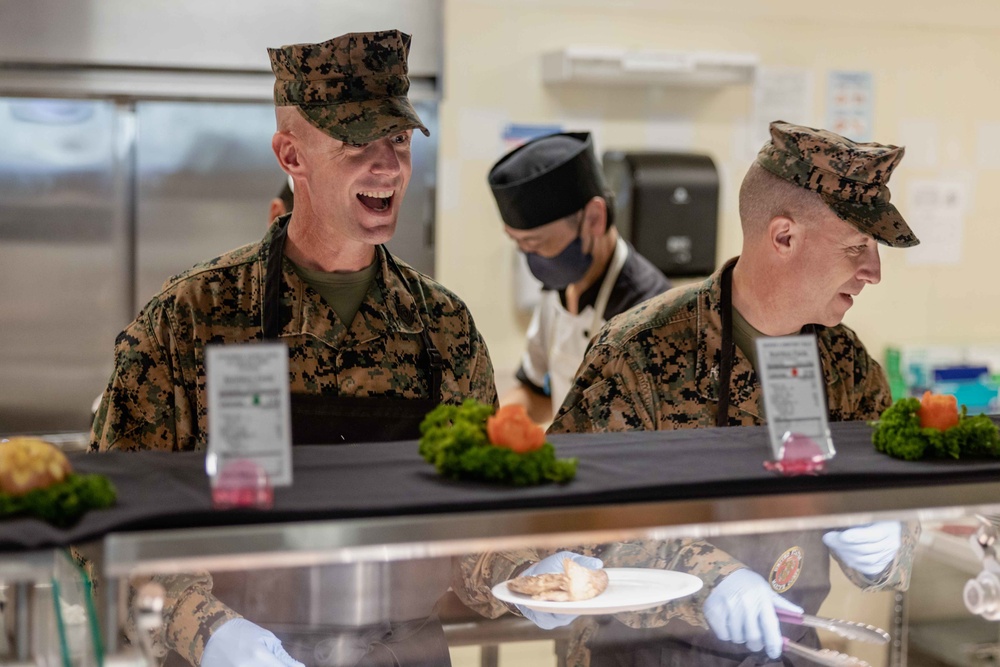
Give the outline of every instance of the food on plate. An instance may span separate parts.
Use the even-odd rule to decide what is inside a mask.
[[[453,479],[477,480],[523,486],[549,482],[566,483],[575,477],[577,459],[556,459],[554,447],[545,441],[544,430],[532,423],[522,409],[501,408],[495,415],[492,406],[468,399],[459,406],[442,404],[427,414],[420,427],[419,454],[443,475]]]
[[[563,562],[565,572],[518,577],[508,582],[508,589],[514,592],[530,596],[534,599],[550,601],[575,601],[591,599],[603,592],[608,587],[608,575],[603,569],[591,570],[566,557]]]
[[[969,416],[965,405],[958,409],[956,397],[937,395],[926,392],[922,399],[912,398],[899,399],[883,412],[879,420],[871,423],[874,428],[872,440],[877,451],[906,460],[916,460],[924,458],[1000,458],[1000,430],[987,415]]]
[[[76,522],[87,510],[108,507],[115,502],[116,493],[110,482],[102,475],[80,475],[74,473],[66,456],[56,447],[38,438],[28,437],[15,437],[0,441],[0,517],[24,514],[36,516],[62,528]]]

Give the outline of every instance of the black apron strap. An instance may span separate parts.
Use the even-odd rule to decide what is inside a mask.
[[[720,300],[722,336],[718,391],[718,404],[716,426],[723,427],[729,425],[728,415],[730,400],[730,385],[734,352],[734,346],[732,334],[732,277],[733,265],[724,269],[720,277]]]
[[[442,356],[433,343],[427,331],[426,323],[421,332],[421,336],[425,352],[428,358],[428,363],[431,370],[431,388],[430,395],[435,404],[440,402],[441,398],[441,388],[443,371],[445,364]]]
[[[431,373],[431,386],[430,397],[437,405],[441,400],[441,391],[442,377],[445,364],[441,354],[434,345],[428,331],[431,316],[422,284],[418,280],[417,289],[425,317],[420,334]],[[389,264],[400,279],[408,292],[412,295],[413,290],[390,252],[382,246]]]
[[[262,331],[264,340],[276,340],[280,334],[281,324],[286,319],[281,317],[282,309],[281,299],[283,251],[287,235],[287,229],[290,217],[280,218],[274,224],[278,226],[272,237],[265,263],[265,277],[262,304]]]

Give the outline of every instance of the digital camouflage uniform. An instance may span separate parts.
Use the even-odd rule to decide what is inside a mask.
[[[116,366],[94,422],[91,447],[102,450],[153,450],[180,451],[205,450],[207,437],[204,344],[261,341],[261,298],[266,250],[277,225],[272,225],[262,242],[240,248],[172,278],[116,340]],[[485,345],[465,305],[450,291],[396,259],[410,285],[421,284],[432,317],[428,323],[418,296],[409,293],[387,264],[383,249],[378,250],[379,271],[349,330],[331,309],[294,271],[288,259],[284,260],[282,302],[292,310],[280,338],[288,343],[291,392],[356,396],[429,397],[430,378],[419,333],[427,325],[434,344],[442,353],[446,366],[442,380],[442,401],[456,404],[469,397],[494,405],[497,401],[492,365]],[[207,576],[196,576],[185,582],[172,577],[166,588],[184,595],[166,614],[186,622],[170,625],[166,645],[190,659],[198,659],[212,629],[236,615],[208,595],[211,584]],[[208,626],[192,619],[210,620]]]
[[[700,285],[676,289],[652,299],[611,321],[593,342],[570,393],[550,429],[550,433],[664,429],[715,426],[722,336],[720,302],[722,269]],[[904,148],[873,143],[857,143],[830,132],[777,121],[771,124],[771,139],[759,152],[756,163],[775,175],[818,194],[839,217],[890,247],[907,247],[920,243],[889,199],[888,179],[904,155]],[[831,421],[875,419],[892,400],[884,374],[851,330],[840,324],[835,327],[816,327],[820,358],[823,366]],[[751,425],[763,423],[759,385],[751,364],[737,348],[733,359],[728,424]]]
[[[678,288],[655,297],[612,319],[592,342],[572,388],[550,428],[550,434],[713,427],[717,425],[718,387],[722,351],[721,274],[733,261],[701,283]],[[889,199],[888,177],[903,155],[903,148],[853,142],[828,132],[778,122],[771,124],[772,140],[758,154],[758,163],[776,175],[818,193],[839,216],[882,243],[898,248],[919,243]],[[717,582],[744,565],[721,549],[701,540],[635,541],[568,549],[601,558],[607,567],[649,567],[673,569],[698,575],[706,584],[696,595],[649,611],[615,615],[633,629],[656,627],[678,620],[689,626],[708,628],[701,609]],[[825,379],[830,421],[874,420],[892,403],[888,384],[880,365],[870,357],[854,332],[845,326],[814,327]],[[454,588],[468,605],[491,618],[510,610],[491,595],[491,586],[515,576],[529,565],[554,552],[527,550],[469,555],[456,561]],[[755,369],[738,348],[734,345],[727,421],[730,427],[765,424],[760,386]],[[847,577],[862,590],[907,589],[920,525],[903,523],[902,543],[893,563],[875,580],[841,565]],[[582,667],[590,664],[589,644],[599,630],[594,618],[577,619],[568,664]]]
[[[677,288],[651,299],[613,319],[593,341],[567,399],[550,427],[550,433],[673,429],[715,426],[722,336],[720,304],[720,270],[701,283]],[[824,372],[830,421],[873,420],[892,402],[889,387],[880,365],[870,357],[854,332],[843,324],[833,327],[816,327],[819,355]],[[736,346],[732,368],[728,422],[730,426],[764,425],[763,404],[758,377],[750,362]]]
[[[91,447],[96,449],[189,451],[205,449],[207,436],[204,355],[206,343],[242,343],[262,341],[261,300],[265,256],[276,225],[271,226],[262,242],[245,246],[172,278],[116,340],[116,366],[94,422]],[[429,397],[430,378],[419,333],[427,325],[434,345],[441,351],[446,366],[442,380],[442,401],[456,404],[469,397],[491,404],[497,402],[493,371],[485,344],[463,302],[444,287],[397,260],[415,294],[409,292],[388,265],[381,247],[376,254],[381,267],[350,328],[345,327],[331,307],[295,273],[288,259],[284,259],[282,302],[292,311],[279,336],[289,345],[290,389],[294,393],[367,397],[384,396],[404,399]],[[431,316],[428,322],[416,284],[421,284]]]
[[[337,397],[430,398],[430,374],[420,334],[425,327],[444,360],[440,400],[457,404],[469,397],[494,405],[497,399],[492,366],[485,344],[463,302],[444,287],[397,260],[408,286],[390,269],[384,249],[378,247],[375,257],[380,269],[349,328],[310,286],[297,276],[287,258],[283,261],[281,303],[289,315],[278,336],[289,345],[290,392]],[[279,225],[272,225],[261,242],[242,247],[172,278],[117,338],[115,369],[96,416],[91,436],[92,450],[205,450],[207,437],[204,353],[206,343],[244,343],[262,340],[262,300],[267,252]],[[415,127],[428,134],[408,99],[407,58],[411,37],[398,31],[347,34],[319,44],[300,44],[268,50],[276,80],[274,92],[276,106],[294,106],[310,123],[336,140],[359,145]],[[165,587],[164,626],[153,641],[161,658],[171,648],[196,666],[212,633],[228,620],[240,616],[211,595],[212,579],[206,572],[155,577]]]

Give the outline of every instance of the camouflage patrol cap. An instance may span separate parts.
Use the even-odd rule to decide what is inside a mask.
[[[365,33],[349,33],[319,44],[298,44],[268,50],[272,68],[275,75],[274,98],[276,106],[295,106],[311,124],[337,140],[354,144],[363,144],[391,134],[414,128],[429,134],[407,97],[409,86],[407,59],[411,36],[396,30]]]
[[[817,192],[839,217],[880,242],[893,247],[907,247],[917,245],[919,241],[890,200],[890,194],[887,184],[893,170],[903,157],[905,148],[875,143],[857,143],[831,132],[792,124],[782,121],[770,123],[771,140],[758,153],[757,162],[771,173],[809,190]]]

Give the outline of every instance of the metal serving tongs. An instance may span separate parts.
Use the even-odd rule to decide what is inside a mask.
[[[783,648],[784,652],[806,658],[818,664],[833,667],[871,667],[869,663],[859,658],[830,649],[814,649],[796,643],[784,637]]]
[[[856,622],[815,616],[776,608],[775,610],[780,621],[793,624],[826,629],[848,639],[880,644],[885,644],[889,642],[890,636],[887,632],[874,626]]]

